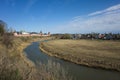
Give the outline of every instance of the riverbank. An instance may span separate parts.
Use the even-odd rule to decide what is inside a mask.
[[[40,48],[41,50],[51,56],[53,56],[66,60],[73,62],[77,64],[85,65],[86,66],[98,68],[108,69],[120,71],[120,42],[118,41],[111,41],[97,40],[99,41],[95,40],[54,40],[50,41],[41,43]]]
[[[0,44],[0,77],[1,75],[0,80],[8,80],[6,79],[13,80],[41,80],[42,76],[41,78],[41,75],[36,68],[35,64],[28,59],[23,51],[25,51],[23,50],[33,42],[36,41],[40,41],[45,40],[51,38],[49,37],[42,37],[44,38],[35,37],[31,38],[33,37],[21,37],[17,38],[15,37],[12,43],[13,44],[12,46],[8,48],[3,44],[2,43],[1,41]]]
[[[1,70],[2,68],[5,73],[4,74],[2,73],[0,74],[4,76],[3,77],[7,78],[11,78],[10,80],[14,79],[19,80],[32,80],[36,79],[37,80],[36,77],[37,77],[36,74],[37,74],[34,63],[33,63],[29,60],[28,60],[23,51],[25,47],[26,48],[32,41],[33,40],[25,42],[21,40],[23,39],[20,38],[14,38],[13,42],[13,46],[10,48],[6,48],[1,42],[0,45],[0,65],[1,63],[0,67],[2,67]],[[6,77],[9,75],[11,77]],[[3,79],[5,78],[1,79],[1,80],[5,80]],[[18,76],[19,73],[19,78]],[[16,72],[17,69],[17,73]],[[15,72],[16,74],[14,74]],[[11,72],[12,70],[12,73]],[[11,76],[12,75],[12,78]]]

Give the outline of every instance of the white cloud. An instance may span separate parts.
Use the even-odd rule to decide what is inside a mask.
[[[120,32],[120,4],[113,6],[104,10],[95,12],[93,13],[88,14],[87,17],[80,17],[80,16],[73,18],[73,20],[67,24],[63,26],[60,26],[59,28],[59,32],[67,32],[82,33],[97,32]]]
[[[118,10],[120,10],[120,4],[114,6],[107,8],[107,9],[95,12],[89,14],[89,16],[97,15],[110,12]]]

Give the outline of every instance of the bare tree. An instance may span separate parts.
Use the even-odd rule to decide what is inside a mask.
[[[2,36],[6,33],[7,27],[7,25],[4,21],[0,20],[0,36]]]

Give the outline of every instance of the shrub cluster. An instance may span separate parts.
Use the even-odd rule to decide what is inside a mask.
[[[12,47],[13,45],[13,35],[11,31],[8,30],[10,29],[7,29],[6,23],[1,20],[0,21],[0,41],[8,48]]]
[[[61,37],[61,39],[71,39],[71,35],[69,34],[63,34]]]

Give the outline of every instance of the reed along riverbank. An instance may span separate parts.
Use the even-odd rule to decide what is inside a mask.
[[[40,76],[38,71],[37,70],[33,62],[32,62],[28,59],[24,53],[24,49],[33,42],[35,41],[39,41],[48,39],[51,37],[45,37],[41,38],[37,37],[12,37],[12,38],[11,42],[7,41],[4,42],[6,42],[6,46],[1,39],[0,42],[0,80],[9,80],[7,79],[12,80],[41,80],[41,76]],[[8,42],[10,43],[7,43]]]
[[[4,44],[3,45],[1,41],[0,44],[0,72],[1,70],[0,74],[1,78],[0,76],[0,80],[9,80],[7,79],[12,80],[35,80],[35,79],[37,80],[38,78],[37,71],[36,71],[34,63],[33,63],[29,60],[27,58],[23,51],[25,47],[26,48],[29,44],[30,45],[33,40],[34,39],[29,39],[25,37],[24,38],[22,37],[20,38],[14,38],[12,42],[12,46],[8,47],[7,48]],[[26,42],[25,40],[26,38]]]
[[[120,71],[120,41],[112,41],[96,40],[53,40],[46,42],[42,42],[40,45],[40,49],[44,52],[51,56],[53,56],[66,60],[73,62],[77,64],[85,65],[91,67],[107,69],[115,70]]]
[[[15,37],[12,42],[12,46],[6,47],[1,41],[0,44],[0,80],[64,80],[62,79],[67,80],[71,80],[73,79],[69,76],[67,74],[62,68],[59,64],[55,64],[49,61],[47,64],[41,64],[39,61],[39,66],[36,66],[32,61],[28,59],[27,55],[24,50],[33,44],[33,42],[38,42],[38,45],[39,45],[39,41],[42,41],[47,40],[52,38],[50,37],[45,37],[41,38],[37,37]],[[31,54],[36,54],[35,52]],[[38,50],[39,50],[39,46],[38,46]],[[50,68],[52,67],[53,69]],[[61,71],[62,69],[62,73]]]

